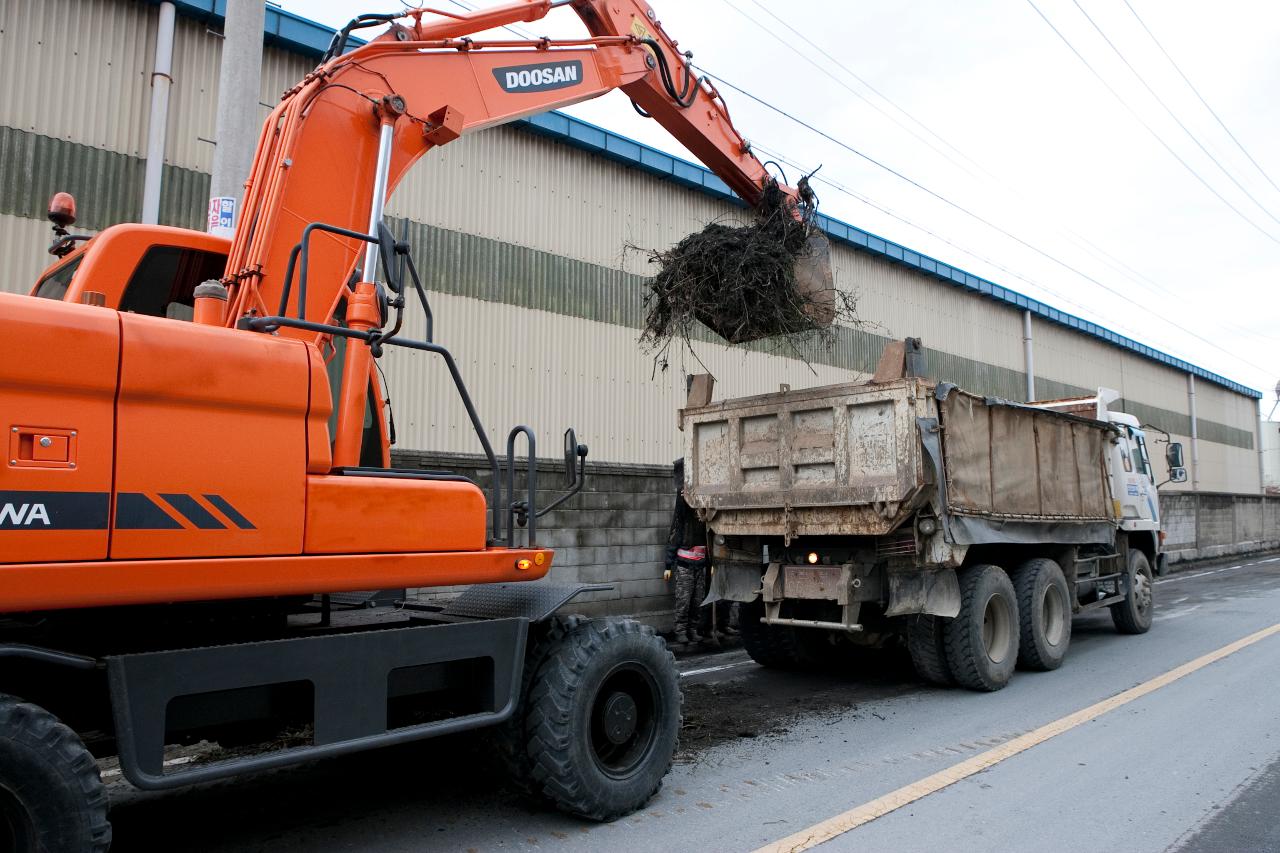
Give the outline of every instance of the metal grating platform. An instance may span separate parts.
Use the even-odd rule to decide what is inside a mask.
[[[613,586],[606,584],[587,585],[546,583],[505,583],[472,585],[442,611],[446,615],[482,619],[523,618],[533,621],[539,621],[552,613],[580,593],[609,590]]]

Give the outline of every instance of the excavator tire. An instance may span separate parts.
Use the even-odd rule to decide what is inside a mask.
[[[528,777],[535,793],[564,812],[589,820],[610,821],[642,808],[656,793],[671,766],[682,722],[682,699],[674,657],[651,628],[630,620],[582,620],[557,632],[534,679],[523,709],[524,753],[532,768]]]
[[[111,845],[111,827],[107,819],[108,798],[95,760],[75,733],[42,707],[0,694],[0,849],[17,853],[104,853]]]
[[[810,646],[803,642],[795,629],[787,626],[767,625],[760,621],[764,614],[764,604],[760,598],[752,602],[741,604],[739,628],[745,650],[756,663],[769,668],[792,670],[810,669],[817,665]]]
[[[506,773],[511,784],[521,792],[536,799],[542,799],[533,778],[534,762],[526,750],[529,737],[527,726],[529,696],[552,652],[561,645],[566,637],[586,621],[584,617],[576,615],[552,616],[543,622],[531,626],[517,707],[509,721],[491,731],[491,741],[495,754]]]

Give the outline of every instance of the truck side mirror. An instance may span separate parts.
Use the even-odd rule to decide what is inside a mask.
[[[1184,467],[1182,443],[1177,442],[1171,442],[1166,451],[1166,460],[1172,474],[1172,469]],[[1183,473],[1183,480],[1172,480],[1175,482],[1180,482],[1185,481],[1185,470]]]
[[[1188,477],[1186,469],[1183,467],[1171,467],[1169,471],[1169,482],[1178,483],[1183,483],[1187,481]]]

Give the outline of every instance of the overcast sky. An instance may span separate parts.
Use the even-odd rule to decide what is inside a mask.
[[[928,192],[727,88],[721,87],[738,129],[762,151],[780,155],[845,189],[819,183],[823,212],[1096,322],[1263,392],[1263,415],[1271,410],[1280,369],[1280,2],[1269,0],[1127,0],[787,0],[651,0],[666,30],[707,69],[923,186]],[[566,112],[692,160],[656,123],[638,118],[624,95],[614,93]],[[335,26],[371,8],[358,0],[284,0],[284,9]],[[524,32],[555,37],[581,36],[585,31],[571,10],[557,9],[541,22],[519,25]],[[1245,155],[1166,58],[1147,29],[1243,147]],[[1102,83],[1040,15],[1038,8],[1106,83]]]

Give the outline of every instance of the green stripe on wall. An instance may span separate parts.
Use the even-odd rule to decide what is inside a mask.
[[[141,201],[145,162],[139,158],[7,127],[0,127],[0,212],[40,220],[45,219],[49,199],[58,191],[70,192],[77,200],[77,226],[89,230],[99,230],[113,224],[138,221],[141,216]],[[209,175],[165,164],[162,178],[160,224],[198,228],[203,225],[208,198]]]
[[[420,271],[429,290],[581,318],[639,330],[643,327],[645,277],[547,252],[389,216],[389,224],[397,235],[407,232]],[[47,202],[55,191],[68,191],[77,197],[80,226],[91,231],[140,218],[144,162],[138,158],[0,125],[0,212],[38,220],[44,220]],[[873,373],[887,338],[861,329],[838,327],[828,349],[813,339],[787,344],[755,342],[747,348],[863,373]],[[1025,390],[1025,373],[926,348],[928,373],[979,394],[1018,401]],[[166,165],[164,169],[160,223],[198,229],[203,224],[209,184],[208,174]],[[1125,401],[1125,411],[1172,432],[1187,434],[1190,422],[1187,415]],[[1201,419],[1198,432],[1203,440],[1253,449],[1253,432]],[[1043,399],[1090,394],[1094,391],[1037,377],[1037,396]],[[718,338],[699,326],[692,336],[696,343],[718,343]]]

